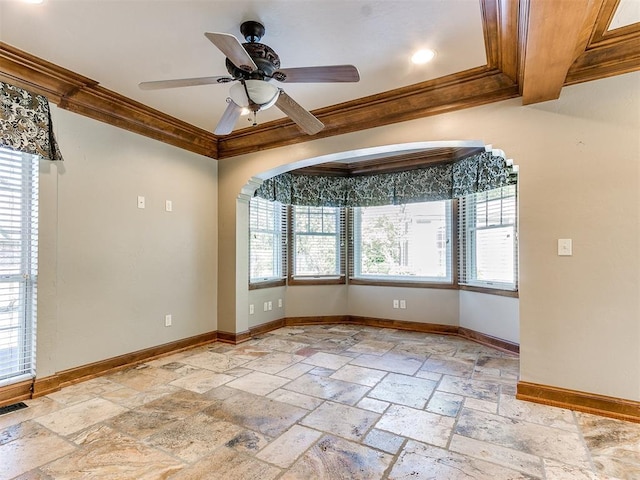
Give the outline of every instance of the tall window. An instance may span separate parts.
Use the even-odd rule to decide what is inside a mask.
[[[35,377],[35,332],[38,236],[38,157],[31,155],[0,148],[0,386]]]
[[[459,205],[459,283],[484,287],[517,290],[517,220],[516,185],[511,185],[506,187],[467,196],[461,199]]]
[[[405,281],[451,282],[451,201],[441,201],[374,207],[358,207],[353,209],[353,277],[367,279],[365,278]]]
[[[344,209],[336,207],[320,207],[292,206],[292,253],[293,257],[291,277],[339,277],[344,275]]]
[[[250,200],[249,211],[249,222],[250,236],[249,243],[250,257],[249,261],[250,273],[250,283],[270,282],[284,279],[284,250],[283,243],[285,239],[284,230],[285,215],[283,213],[283,206],[278,202],[271,202],[258,197],[254,197]]]

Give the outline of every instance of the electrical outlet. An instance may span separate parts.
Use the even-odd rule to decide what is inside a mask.
[[[249,314],[252,315],[256,312],[255,311],[254,304],[250,304],[249,307]]]
[[[263,311],[266,311],[264,312],[268,311],[268,302],[264,302],[263,307]]]
[[[172,212],[172,201],[170,200],[166,200],[165,203],[165,208],[166,212]]]
[[[137,199],[137,207],[140,209],[144,209],[145,207],[145,197],[143,196],[138,196]]]
[[[271,311],[272,311],[273,307],[273,305],[272,301],[268,301],[268,310]]]
[[[278,307],[281,308],[283,307],[283,302],[281,298],[279,299],[278,300]]]
[[[399,300],[395,299],[393,301],[393,307],[394,309],[398,309],[399,307]]]
[[[165,326],[168,327],[172,326],[172,316],[171,314],[167,314],[166,316],[165,314]]]
[[[400,309],[406,309],[406,300],[402,299],[404,300],[400,300]]]

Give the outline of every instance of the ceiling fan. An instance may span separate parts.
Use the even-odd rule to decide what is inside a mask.
[[[280,88],[269,82],[273,79],[285,83],[358,82],[360,78],[357,68],[352,65],[317,66],[280,69],[280,58],[272,48],[259,42],[265,32],[264,26],[257,21],[248,21],[241,24],[240,30],[247,43],[241,43],[234,35],[223,33],[205,33],[206,37],[226,56],[226,67],[230,75],[143,82],[139,84],[140,89],[147,90],[236,82],[231,87],[227,101],[228,105],[214,131],[215,134],[224,135],[231,133],[236,122],[245,109],[253,113],[255,126],[257,112],[275,105],[303,130],[306,134],[313,135],[324,129],[324,124],[295,101]]]

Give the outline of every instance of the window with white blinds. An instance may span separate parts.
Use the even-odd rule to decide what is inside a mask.
[[[339,277],[344,275],[345,253],[345,232],[344,209],[337,207],[324,207],[292,206],[291,214],[292,232],[292,251],[293,261],[291,265],[293,277]]]
[[[459,284],[510,290],[517,290],[517,205],[516,184],[470,195],[460,199],[458,212],[459,224]]]
[[[286,217],[283,212],[284,208],[281,203],[268,201],[259,197],[254,197],[250,200],[249,209],[249,254],[250,284],[284,279],[284,244],[286,237]]]
[[[352,221],[353,243],[352,277],[362,279],[375,279],[407,281],[442,282],[452,282],[451,263],[451,200],[395,205],[354,208]]]
[[[0,148],[0,386],[35,377],[35,343],[38,225],[38,157],[6,149]]]

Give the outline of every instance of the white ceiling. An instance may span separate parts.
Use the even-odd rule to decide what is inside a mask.
[[[332,105],[472,68],[486,64],[479,0],[401,0],[397,1],[323,0],[214,0],[204,1],[182,0],[44,0],[43,4],[33,5],[17,0],[0,0],[0,41],[4,42],[99,82],[105,87],[199,127],[212,131],[225,108],[229,85],[213,85],[142,92],[136,84],[143,81],[227,74],[223,55],[204,37],[204,32],[221,32],[234,34],[242,41],[238,26],[245,20],[258,20],[266,26],[266,33],[261,41],[274,49],[280,58],[283,68],[319,65],[353,64],[360,70],[361,82],[353,84],[278,84],[296,101],[309,110]],[[437,51],[436,59],[423,67],[410,64],[410,56],[417,48],[431,48]],[[276,108],[258,113],[258,122],[264,122],[285,116]],[[238,128],[248,127],[247,116],[238,121]]]

